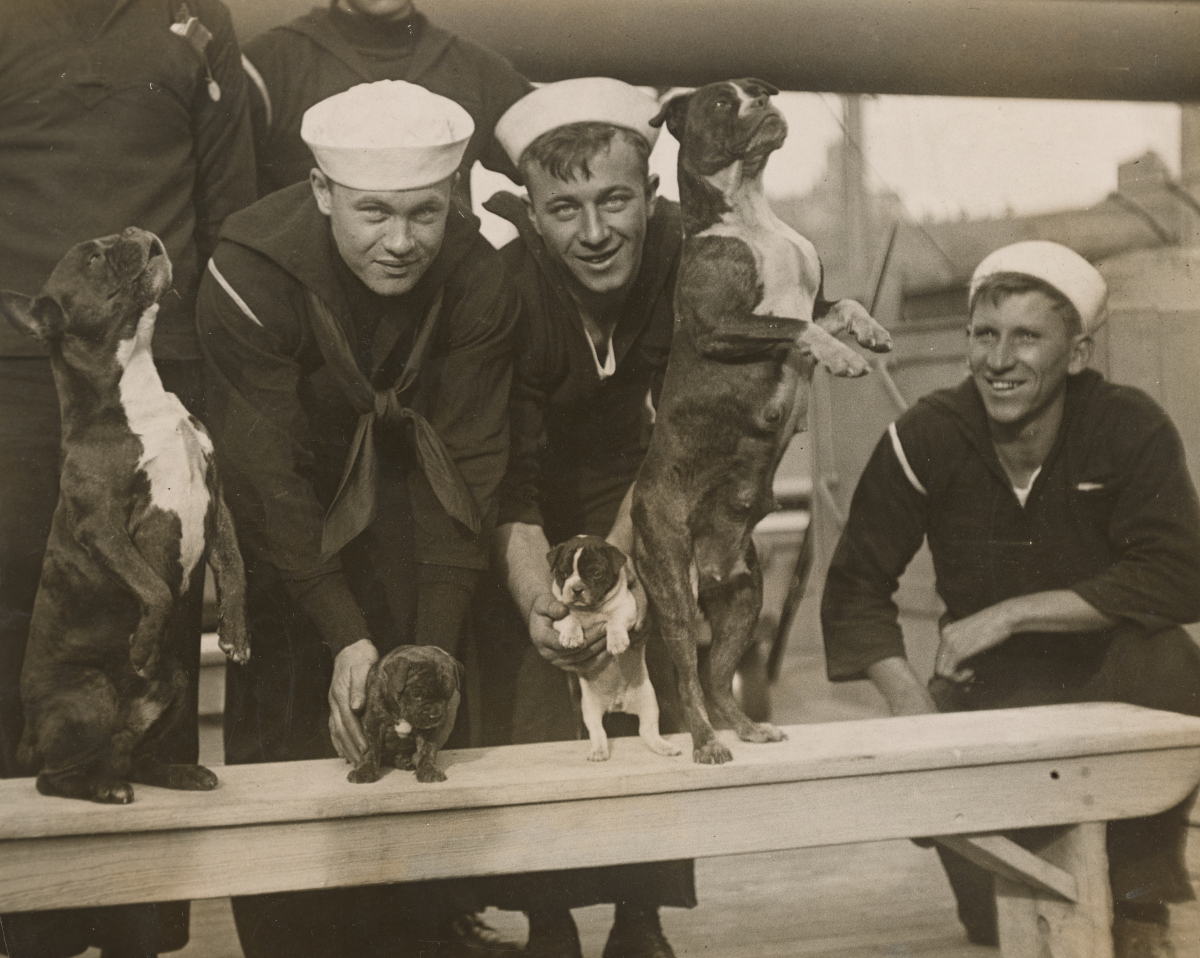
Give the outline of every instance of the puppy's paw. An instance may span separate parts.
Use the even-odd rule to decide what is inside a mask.
[[[435,765],[423,765],[416,768],[415,776],[417,781],[423,783],[434,783],[447,781],[447,777],[444,772]]]
[[[694,749],[693,756],[695,762],[702,764],[725,764],[734,758],[729,748],[714,738],[701,747]]]
[[[627,633],[610,629],[607,633],[606,642],[607,651],[612,655],[619,655],[627,651],[630,645],[630,640]]]
[[[609,744],[606,742],[593,742],[587,758],[591,762],[600,762],[609,760],[611,754]]]
[[[114,780],[96,782],[91,795],[91,800],[99,803],[112,804],[131,804],[134,799],[134,792],[132,786],[126,782]]]
[[[380,771],[378,767],[369,767],[366,765],[362,765],[351,770],[347,776],[347,780],[352,783],[359,784],[368,784],[376,782],[380,777]]]
[[[661,738],[654,739],[648,738],[643,739],[648,747],[658,755],[667,756],[677,756],[682,754],[682,749]]]
[[[556,621],[554,626],[559,635],[559,643],[562,648],[569,649],[582,647],[586,641],[584,632],[578,621],[572,615],[568,615],[563,619]]]
[[[775,726],[769,723],[752,723],[749,729],[743,733],[739,733],[739,738],[744,741],[755,743],[770,743],[783,741],[787,739],[786,734]]]

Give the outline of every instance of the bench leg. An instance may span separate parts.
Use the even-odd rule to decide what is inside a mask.
[[[1106,825],[1101,821],[1063,828],[1039,853],[1041,858],[1075,878],[1077,900],[1073,902],[1010,877],[996,874],[996,886],[1001,952],[1003,958],[1113,958],[1111,930],[1112,908],[1106,849]]]

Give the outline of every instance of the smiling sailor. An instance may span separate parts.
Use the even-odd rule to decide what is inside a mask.
[[[227,221],[200,291],[198,321],[211,406],[210,426],[246,561],[248,617],[257,646],[254,665],[227,673],[226,760],[233,763],[310,759],[338,755],[357,763],[365,744],[359,721],[367,670],[378,657],[400,644],[434,644],[454,655],[463,618],[486,558],[481,535],[491,523],[509,445],[505,407],[511,376],[510,337],[517,310],[497,253],[479,234],[478,221],[452,198],[456,172],[473,127],[469,115],[452,101],[400,80],[355,86],[308,109],[302,131],[318,162],[307,181],[272,194]],[[468,910],[410,885],[235,901],[234,910],[248,955],[307,953],[313,941],[331,941],[332,954],[376,954],[372,943],[451,935],[422,926],[395,928],[394,921],[442,918]]]
[[[1159,405],[1137,389],[1110,383],[1087,367],[1108,291],[1100,273],[1074,251],[1055,243],[1029,240],[1002,248],[981,261],[970,284],[969,377],[957,387],[928,394],[889,428],[874,451],[854,494],[847,525],[832,561],[821,608],[828,670],[833,681],[870,677],[897,714],[1003,708],[1069,702],[1114,701],[1200,715],[1200,653],[1180,624],[1200,620],[1200,512],[1178,432]],[[1109,823],[1108,838],[1117,958],[1170,955],[1167,903],[1193,897],[1182,857],[1186,821],[1181,807],[1154,817]],[[945,605],[934,683],[937,705],[908,664],[893,596],[899,577],[926,536],[933,556],[937,591]],[[970,940],[995,944],[996,929],[990,876],[940,847]]]
[[[633,549],[627,497],[646,450],[674,327],[673,298],[682,238],[679,206],[656,196],[658,177],[649,172],[648,157],[660,130],[648,123],[659,112],[655,98],[617,79],[593,76],[544,85],[512,105],[496,125],[496,136],[523,178],[528,197],[500,192],[484,206],[514,223],[520,235],[501,251],[522,299],[511,410],[512,448],[501,500],[496,552],[498,572],[483,584],[475,624],[482,653],[496,657],[482,670],[497,701],[486,731],[495,743],[576,739],[582,726],[565,670],[587,671],[602,664],[604,636],[581,649],[563,650],[553,623],[569,612],[553,595],[548,546],[582,533],[603,536],[629,554]],[[668,958],[673,954],[659,924],[659,906],[691,907],[695,901],[692,862],[676,860],[610,868],[535,873],[507,884],[494,903],[530,914],[529,953],[548,958],[578,958],[581,944],[569,909],[601,902],[618,902],[604,955],[628,958]],[[681,731],[673,666],[660,638],[652,636],[646,645],[649,672],[663,711],[663,732]],[[637,720],[611,715],[605,719],[609,734],[636,734]]]

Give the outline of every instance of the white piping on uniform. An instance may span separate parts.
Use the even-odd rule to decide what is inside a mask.
[[[209,271],[229,296],[244,314],[248,318],[258,326],[263,329],[263,324],[236,291],[232,287],[218,269],[214,260],[210,258],[208,264]]]
[[[898,435],[894,422],[889,425],[887,430],[894,453],[902,468],[908,480],[915,490],[922,495],[928,496],[927,491],[917,477],[908,460]]]
[[[258,90],[264,103],[266,124],[269,130],[272,125],[272,117],[273,113],[271,99],[263,77],[244,53],[241,58],[244,71]]]

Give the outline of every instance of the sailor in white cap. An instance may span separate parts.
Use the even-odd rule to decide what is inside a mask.
[[[1031,241],[1006,246],[983,259],[969,284],[968,377],[958,386],[925,396],[888,428],[859,480],[841,541],[831,562],[821,610],[828,671],[834,681],[870,677],[896,715],[1091,701],[1117,701],[1200,715],[1200,653],[1181,625],[1200,619],[1200,509],[1176,428],[1152,398],[1135,389],[1110,383],[1089,367],[1093,334],[1105,318],[1106,281],[1082,256],[1054,242]],[[1158,816],[1110,824],[1108,841],[1116,958],[1171,957],[1167,903],[1193,897],[1181,854],[1187,821],[1181,807]],[[946,605],[929,690],[909,667],[892,597],[898,580],[924,539],[932,552],[938,593]],[[994,897],[988,874],[939,847],[968,937],[979,944],[997,943]]]
[[[452,200],[453,179],[473,124],[458,104],[409,83],[385,81],[351,88],[312,107],[303,128],[316,160],[310,181],[283,188],[227,220],[199,293],[198,322],[212,415],[208,423],[222,457],[223,476],[248,568],[247,602],[258,666],[229,674],[226,755],[231,763],[343,757],[357,764],[366,745],[360,723],[367,672],[378,657],[401,643],[437,645],[453,654],[480,570],[488,564],[482,530],[492,519],[508,450],[506,409],[517,304],[498,254],[478,233],[478,220]],[[405,885],[390,899],[355,906],[372,920],[355,919],[345,894],[234,899],[234,909],[249,958],[308,953],[313,941],[330,942],[329,954],[377,954],[425,934],[448,940],[441,927],[457,914],[442,894]]]
[[[521,173],[528,196],[500,193],[484,206],[514,223],[520,235],[501,252],[521,294],[520,348],[514,373],[511,462],[501,498],[496,565],[503,580],[485,593],[490,605],[477,622],[481,648],[515,652],[483,669],[489,683],[512,685],[498,700],[516,703],[503,723],[519,743],[576,737],[578,725],[566,669],[592,669],[605,648],[602,630],[583,650],[563,650],[553,625],[568,609],[553,597],[548,547],[581,532],[605,536],[628,553],[632,547],[627,498],[645,450],[674,328],[673,294],[682,234],[678,205],[656,198],[658,179],[649,172],[648,157],[660,131],[649,122],[658,112],[657,100],[639,89],[611,78],[582,78],[542,86],[512,105],[497,124],[495,135]],[[529,953],[552,958],[576,958],[580,945],[569,909],[598,902],[618,902],[606,955],[665,958],[673,954],[659,924],[658,907],[694,905],[692,862],[678,861],[520,877],[495,904],[530,914]],[[646,645],[649,671],[663,709],[663,730],[681,731],[673,671],[660,638],[653,636]],[[636,734],[636,719],[617,734]]]

